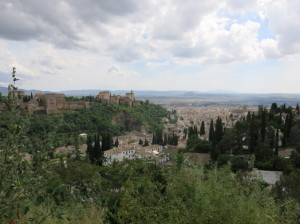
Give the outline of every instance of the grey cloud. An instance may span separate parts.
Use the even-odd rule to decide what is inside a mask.
[[[208,1],[188,0],[186,1],[175,1],[168,5],[165,5],[165,12],[158,13],[155,17],[156,19],[154,26],[153,32],[153,36],[158,39],[167,40],[178,40],[182,39],[185,33],[190,31],[194,29],[198,25],[199,25],[203,16],[211,12],[214,8],[214,1]]]
[[[221,62],[246,60],[253,52],[245,53],[246,46],[253,44],[235,43],[232,36],[216,33],[216,38],[211,41],[201,39],[203,33],[195,32],[202,25],[201,32],[211,32],[209,25],[202,23],[205,16],[217,14],[219,10],[223,10],[222,5],[231,12],[244,13],[250,9],[255,10],[257,0],[242,1],[238,0],[227,0],[221,3],[216,0],[201,1],[197,0],[146,1],[124,0],[20,0],[6,1],[0,1],[0,38],[19,41],[34,40],[50,43],[59,48],[76,49],[86,49],[92,52],[111,57],[120,62],[130,62],[152,57],[158,53],[165,56],[188,59],[200,59],[205,58],[206,61],[214,61]],[[279,37],[279,47],[285,49],[285,53],[300,52],[300,25],[296,17],[292,21],[288,15],[281,17],[280,9],[274,6],[270,6],[270,24],[275,35]],[[295,8],[300,8],[296,0],[290,0],[292,6],[288,9],[299,15]],[[147,33],[148,37],[147,41],[140,38],[143,33]],[[195,38],[199,38],[198,43],[194,44]],[[216,56],[213,48],[219,50]],[[256,51],[255,45],[250,51]],[[49,66],[45,60],[44,66]]]
[[[38,1],[30,0],[28,1],[12,1],[11,3],[1,2],[0,8],[0,35],[2,38],[14,40],[29,40],[31,39],[53,43],[58,46],[64,48],[70,48],[77,45],[75,41],[80,39],[77,33],[77,27],[72,24],[72,18],[69,17],[64,9],[67,8],[62,6],[60,1]]]

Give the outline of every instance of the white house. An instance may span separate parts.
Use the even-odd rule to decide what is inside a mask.
[[[142,159],[150,159],[148,160],[156,159],[159,163],[163,163],[169,160],[169,159],[168,155],[164,154],[163,150],[163,146],[159,145],[152,145],[144,147],[132,145],[128,145],[126,146],[121,146],[108,150],[104,152],[105,162],[104,160],[104,165],[111,165],[113,161],[122,161],[125,159],[133,159],[137,158]]]
[[[109,165],[114,161],[122,161],[125,159],[135,159],[135,153],[136,149],[135,146],[127,146],[123,147],[116,147],[112,149],[105,151],[104,150],[104,154],[105,160],[104,165]]]

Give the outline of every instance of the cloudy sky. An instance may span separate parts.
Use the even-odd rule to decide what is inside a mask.
[[[12,66],[17,67],[17,74],[20,79],[18,86],[22,88],[58,91],[74,89],[145,90],[195,90],[199,91],[226,90],[241,92],[262,92],[300,93],[300,0],[294,0],[143,0],[10,0],[0,0],[0,86],[7,86],[11,79]]]

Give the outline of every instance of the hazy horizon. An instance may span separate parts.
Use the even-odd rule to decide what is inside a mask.
[[[18,79],[17,86],[24,89],[36,89],[46,91],[56,91],[96,89],[118,90],[193,91],[210,92],[219,90],[246,94],[253,93],[264,94],[268,93],[299,94],[300,78],[299,74],[300,68],[300,2],[295,0],[276,0],[241,1],[231,0],[219,1],[213,0],[199,1],[195,0],[181,1],[134,1],[130,0],[118,1],[69,1],[65,0],[25,1],[17,0],[12,2],[4,0],[0,2],[0,82],[0,86],[7,86],[11,81],[12,66],[16,67]]]

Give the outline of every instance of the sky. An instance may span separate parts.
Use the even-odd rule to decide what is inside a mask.
[[[175,90],[202,91],[225,90],[246,93],[300,93],[300,0],[294,0],[142,0],[9,0],[0,0],[0,86],[7,86],[11,81],[12,66],[16,67],[19,88],[55,91],[80,89],[133,90]]]

